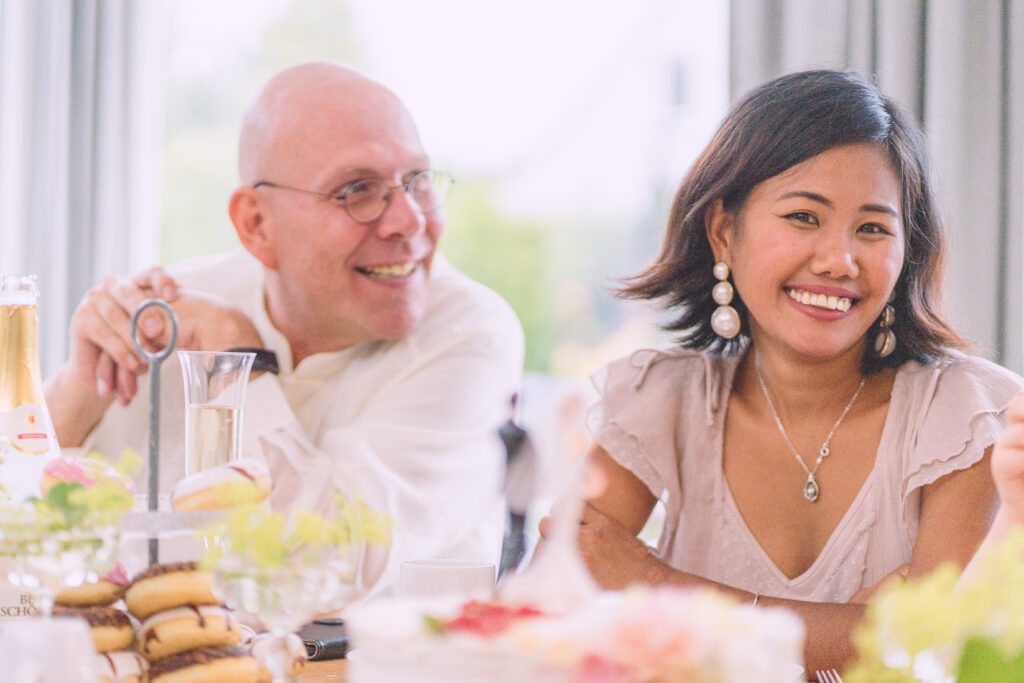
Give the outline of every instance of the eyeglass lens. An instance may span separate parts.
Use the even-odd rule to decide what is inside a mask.
[[[386,208],[392,191],[400,188],[394,188],[381,179],[359,181],[348,186],[343,193],[344,204],[352,218],[358,221],[371,221],[380,216]],[[439,171],[424,171],[413,176],[406,184],[407,190],[413,200],[422,211],[428,212],[438,208],[444,203],[452,181],[446,173]]]

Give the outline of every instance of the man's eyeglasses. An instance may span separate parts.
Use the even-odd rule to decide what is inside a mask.
[[[352,219],[361,223],[371,222],[379,218],[385,211],[390,202],[393,190],[401,189],[411,197],[420,210],[426,213],[436,210],[444,203],[454,180],[447,172],[436,170],[424,170],[414,174],[404,183],[397,185],[389,185],[386,181],[379,179],[367,179],[354,181],[344,185],[337,193],[327,193],[284,185],[268,181],[260,181],[254,184],[253,188],[267,187],[288,190],[322,197],[336,202],[343,206]]]

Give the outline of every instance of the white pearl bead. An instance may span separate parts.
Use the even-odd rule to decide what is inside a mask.
[[[716,262],[713,268],[713,273],[717,280],[726,280],[729,275],[729,269],[728,265],[724,262]]]
[[[720,305],[727,305],[733,300],[733,286],[727,281],[724,280],[719,282],[713,287],[712,294],[713,300]]]
[[[724,338],[729,339],[734,337],[739,333],[740,327],[740,321],[739,316],[736,310],[730,306],[723,306],[718,307],[711,316],[711,326],[715,333]]]

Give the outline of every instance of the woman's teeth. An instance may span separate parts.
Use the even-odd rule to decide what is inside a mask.
[[[416,262],[406,262],[408,263],[386,265],[369,267],[360,267],[356,269],[371,277],[383,279],[393,279],[405,277],[412,273],[416,266]]]
[[[786,291],[789,296],[796,301],[803,304],[825,309],[845,312],[849,310],[852,304],[851,299],[846,297],[838,297],[821,294],[817,294],[795,289],[787,289]]]

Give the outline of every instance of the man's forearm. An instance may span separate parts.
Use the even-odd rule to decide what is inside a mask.
[[[47,381],[44,390],[58,442],[63,447],[76,447],[80,446],[102,418],[113,399],[114,393],[105,398],[96,393],[95,387],[86,386],[75,380],[73,367],[66,365]]]

